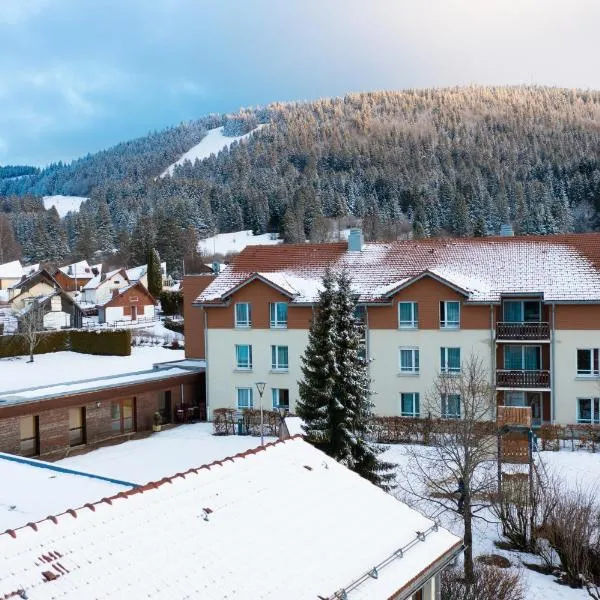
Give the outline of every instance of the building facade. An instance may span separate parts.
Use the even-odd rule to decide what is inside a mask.
[[[359,317],[363,323],[376,414],[423,417],[431,413],[450,418],[460,416],[460,397],[435,398],[432,385],[439,374],[459,374],[466,359],[473,355],[482,361],[499,404],[531,406],[535,423],[600,423],[600,369],[599,365],[600,293],[600,234],[589,234],[537,237],[482,238],[363,244],[358,231],[347,243],[315,244],[247,248],[192,301],[194,337],[205,343],[195,345],[192,353],[207,360],[207,395],[209,412],[216,408],[257,407],[260,401],[255,382],[265,381],[264,408],[288,404],[292,413],[298,398],[301,361],[322,276],[327,268],[350,272],[359,306]]]

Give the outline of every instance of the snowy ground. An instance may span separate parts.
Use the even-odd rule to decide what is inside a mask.
[[[60,352],[36,355],[33,363],[28,363],[28,356],[23,356],[0,359],[0,393],[11,390],[77,381],[97,377],[103,377],[150,369],[154,363],[180,360],[184,359],[184,351],[164,349],[158,345],[154,347],[133,347],[131,355],[127,357],[117,356],[104,356],[84,354],[72,352]]]
[[[245,230],[236,232],[219,234],[199,241],[198,246],[198,252],[204,256],[218,254],[225,255],[229,253],[237,253],[242,251],[246,246],[257,245],[274,245],[282,243],[282,239],[272,239],[271,234],[253,235],[252,230]]]
[[[226,147],[230,146],[236,141],[244,140],[253,133],[260,130],[265,125],[260,125],[250,132],[241,136],[233,136],[231,137],[223,135],[223,127],[216,128],[208,131],[206,135],[200,142],[185,153],[174,163],[167,168],[161,175],[161,178],[171,174],[172,176],[176,165],[181,165],[187,160],[193,164],[196,160],[201,160],[208,157],[212,154],[217,154]]]
[[[585,600],[590,598],[585,591],[573,589],[556,583],[554,577],[540,574],[522,566],[522,561],[539,563],[538,557],[532,555],[500,550],[493,543],[502,539],[501,530],[493,515],[489,513],[482,513],[489,522],[479,519],[474,520],[474,556],[495,553],[506,557],[520,569],[524,583],[527,588],[527,600]],[[585,488],[600,484],[600,453],[593,454],[586,451],[571,451],[564,449],[559,452],[540,452],[539,456],[547,471],[564,479],[566,485],[575,489],[579,484]],[[443,526],[462,538],[463,532],[462,520],[458,514],[453,512],[440,513],[439,506],[415,499],[400,490],[394,494],[430,517],[435,516]],[[391,445],[381,457],[399,466],[399,477],[408,463],[409,445]],[[489,467],[495,470],[497,463],[493,462]]]
[[[56,195],[52,196],[43,196],[44,207],[48,209],[55,206],[60,217],[63,218],[69,212],[78,212],[81,204],[88,199],[87,197]]]

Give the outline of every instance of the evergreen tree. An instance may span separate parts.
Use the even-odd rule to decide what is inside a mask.
[[[162,276],[160,262],[160,256],[154,247],[149,253],[148,257],[147,266],[148,291],[156,298],[159,296],[162,290]]]
[[[361,356],[362,326],[355,319],[356,302],[353,296],[350,277],[344,272],[335,277],[328,271],[323,280],[323,287],[309,334],[309,342],[302,359],[302,370],[304,378],[299,384],[300,401],[297,406],[297,413],[305,422],[304,428],[309,440],[338,461],[375,484],[388,489],[393,465],[379,460],[378,456],[382,450],[368,440],[372,436],[371,423],[370,381],[368,376],[366,360]]]

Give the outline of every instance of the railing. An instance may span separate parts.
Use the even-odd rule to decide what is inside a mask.
[[[496,370],[496,387],[503,388],[515,388],[519,389],[526,388],[539,388],[550,389],[550,374],[549,370]]]
[[[502,405],[498,407],[497,421],[499,427],[507,426],[510,427],[523,427],[530,428],[532,424],[532,409],[528,406],[508,406]]]
[[[499,322],[497,325],[496,336],[498,340],[548,340],[550,336],[550,328],[548,322],[525,322],[521,323]]]

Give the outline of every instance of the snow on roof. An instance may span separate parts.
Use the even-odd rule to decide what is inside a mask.
[[[140,266],[134,267],[126,270],[127,276],[130,281],[137,281],[141,279],[147,272],[147,265],[142,265]]]
[[[225,136],[223,133],[224,127],[215,128],[207,131],[203,139],[180,157],[176,162],[172,164],[162,173],[160,177],[164,177],[168,175],[173,175],[176,166],[181,165],[187,160],[193,164],[197,160],[202,160],[213,154],[217,155],[223,149],[231,146],[234,142],[243,140],[247,138],[253,133],[261,129],[264,125],[261,124],[251,131],[241,136]]]
[[[302,428],[303,420],[299,417],[285,417],[285,424],[287,428],[288,434],[291,436],[302,435],[300,436],[306,435]]]
[[[119,268],[114,270],[110,271],[105,274],[104,279],[101,273],[95,276],[83,286],[83,290],[90,290],[98,288],[102,284],[107,281],[108,281],[114,276],[123,271],[125,272],[125,277],[127,277],[124,269]]]
[[[276,442],[88,505],[0,535],[0,596],[23,588],[30,597],[87,598],[101,594],[104,599],[131,598],[174,598],[193,597],[211,600],[237,597],[268,599],[330,597],[400,549],[411,544],[402,557],[379,569],[378,578],[368,578],[348,594],[349,600],[387,598],[405,586],[440,558],[447,557],[460,548],[461,540],[442,528],[432,528],[434,523],[298,438],[283,442]],[[276,540],[265,534],[265,522],[282,528]],[[417,532],[429,532],[420,541]]]
[[[94,277],[94,273],[92,271],[92,266],[91,268],[86,259],[81,261],[58,268],[63,274],[71,278],[80,278],[89,279]]]
[[[499,302],[502,294],[540,293],[546,302],[600,302],[600,233],[567,235],[491,238],[429,239],[365,244],[360,252],[349,252],[345,243],[281,245],[275,250],[262,246],[246,247],[231,263],[198,297],[198,303],[219,303],[226,299],[233,290],[256,274],[278,286],[294,293],[293,303],[312,302],[317,299],[321,279],[327,268],[337,271],[347,269],[352,277],[352,286],[362,302],[380,302],[389,300],[389,293],[411,280],[427,273],[453,287],[466,291],[469,302]]]
[[[19,260],[15,260],[4,264],[0,264],[0,278],[11,278],[20,279],[23,274],[23,269],[21,264]]]

